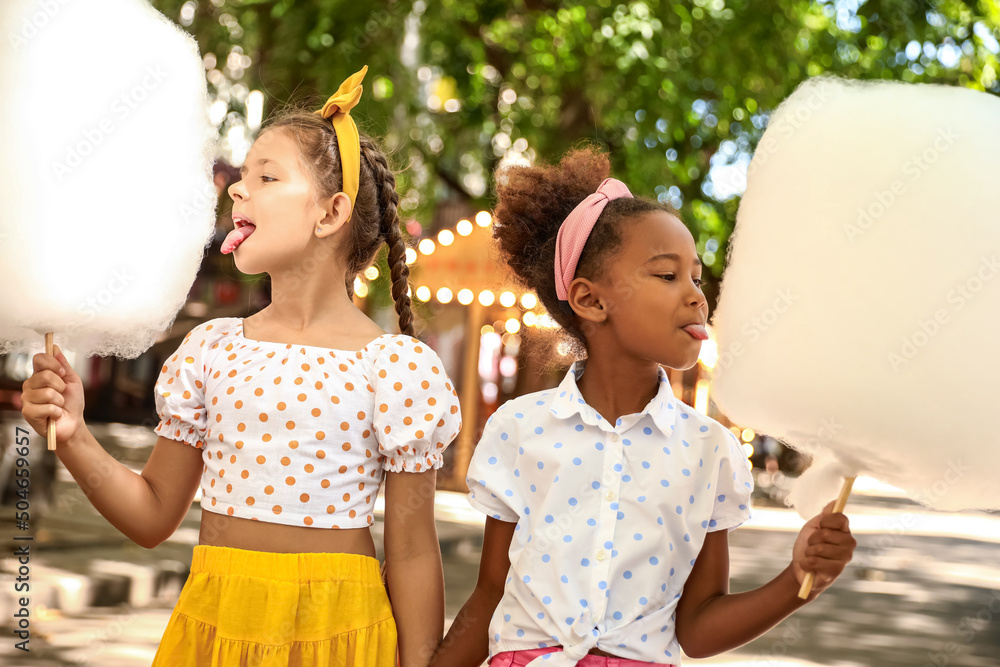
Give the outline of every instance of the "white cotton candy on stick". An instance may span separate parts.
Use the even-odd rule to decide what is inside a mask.
[[[750,165],[714,321],[719,353],[713,387],[715,401],[729,418],[817,457],[793,489],[792,501],[804,519],[816,515],[836,494],[842,480],[862,472],[904,489],[914,500],[941,510],[1000,509],[998,426],[995,417],[1000,398],[1000,211],[996,192],[1000,179],[1000,99],[985,93],[945,86],[813,79],[800,86],[774,113]]]
[[[205,70],[195,41],[142,0],[3,0],[0,11],[0,225],[0,352],[38,351],[44,332],[55,332],[55,342],[81,356],[96,354],[133,358],[146,350],[171,323],[186,299],[214,230],[216,197],[211,170],[216,151],[216,130],[208,120]]]

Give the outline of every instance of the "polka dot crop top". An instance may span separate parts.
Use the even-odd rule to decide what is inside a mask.
[[[457,394],[437,354],[416,337],[385,333],[357,352],[244,338],[242,318],[216,318],[193,328],[162,368],[155,387],[155,402],[160,421],[155,433],[203,449],[202,507],[210,511],[267,522],[323,528],[354,528],[372,525],[374,501],[385,472],[419,472],[442,467],[444,450],[460,431],[461,419]]]

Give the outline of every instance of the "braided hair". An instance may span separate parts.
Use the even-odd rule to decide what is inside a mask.
[[[353,292],[354,281],[358,274],[372,264],[383,243],[387,244],[391,283],[391,292],[398,318],[400,333],[415,336],[408,281],[409,269],[405,262],[405,246],[398,210],[399,199],[394,175],[385,153],[373,138],[359,131],[361,160],[358,192],[349,223],[346,260],[345,287],[350,298]],[[330,121],[308,110],[292,108],[280,112],[266,124],[266,130],[287,129],[298,140],[304,163],[311,172],[321,197],[328,198],[342,190],[343,180],[338,140]]]

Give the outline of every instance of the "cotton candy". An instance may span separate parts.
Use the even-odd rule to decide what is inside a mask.
[[[55,342],[78,353],[137,357],[169,326],[184,303],[214,229],[216,196],[210,169],[216,153],[215,130],[208,118],[205,70],[195,41],[142,0],[4,0],[0,7],[0,234],[0,352],[37,350],[46,331],[55,332]]]
[[[1000,509],[1000,430],[996,422],[1000,399],[1000,98],[958,87],[880,82],[862,83],[823,78],[804,82],[773,114],[750,165],[714,321],[718,347],[713,390],[718,407],[734,422],[773,436],[817,458],[791,495],[801,516],[811,516],[836,496],[842,477],[864,473],[901,488],[920,503],[943,510]]]

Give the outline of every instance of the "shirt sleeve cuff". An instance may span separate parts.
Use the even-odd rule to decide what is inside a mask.
[[[479,499],[474,491],[469,493],[467,497],[470,504],[476,509],[492,518],[512,523],[516,523],[520,517],[507,507],[499,504],[490,504]],[[484,491],[480,493],[487,494],[490,492]]]
[[[183,422],[170,418],[171,419],[162,420],[154,430],[157,435],[188,444],[198,449],[203,449],[205,445],[205,441],[199,437],[200,435],[197,429]]]
[[[443,466],[444,460],[443,454],[440,452],[433,453],[426,456],[419,454],[400,455],[398,452],[391,456],[387,455],[383,455],[382,467],[385,472],[402,472],[419,473],[439,469]]]
[[[731,532],[747,521],[752,517],[752,512],[748,509],[745,511],[734,514],[727,514],[720,517],[714,518],[709,522],[708,532],[714,532],[722,530],[727,530]]]

